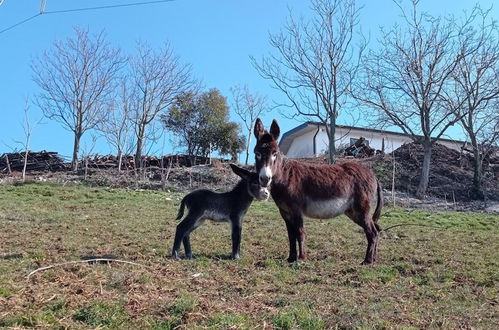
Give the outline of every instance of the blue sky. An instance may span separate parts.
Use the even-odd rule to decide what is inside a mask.
[[[178,0],[169,2],[149,5],[54,14],[44,14],[1,34],[0,41],[0,154],[20,146],[14,141],[23,139],[22,120],[26,96],[32,98],[38,90],[31,77],[30,63],[32,58],[51,46],[54,41],[72,35],[74,26],[82,26],[96,32],[104,29],[111,44],[121,47],[126,53],[133,53],[136,40],[144,40],[156,47],[168,40],[182,60],[192,65],[194,75],[203,81],[206,88],[217,88],[230,99],[229,87],[239,84],[247,84],[252,91],[265,95],[271,100],[281,100],[283,95],[271,88],[270,83],[259,76],[251,64],[249,56],[260,57],[272,51],[268,42],[268,32],[278,32],[288,15],[288,6],[296,15],[309,16],[308,1],[276,0],[256,0],[248,1],[226,0]],[[360,0],[359,4],[364,6],[360,17],[363,32],[371,35],[371,47],[375,47],[379,26],[390,26],[399,20],[398,10],[391,0]],[[65,130],[56,122],[45,121],[34,129],[31,147],[32,151],[44,149],[58,152],[66,156],[71,155],[73,138],[71,132]],[[0,7],[0,31],[39,12],[41,0],[5,0]],[[421,0],[421,8],[435,14],[461,14],[463,10],[472,8],[476,1],[462,0]],[[51,11],[139,2],[141,0],[46,0],[46,11]],[[264,121],[267,126],[273,117],[279,119],[282,133],[301,123],[283,118],[276,112],[265,115]],[[102,141],[96,145],[94,151],[105,154],[113,151]],[[42,116],[40,110],[31,104],[30,115],[33,120]],[[495,0],[480,0],[479,4],[485,8],[491,7]],[[82,147],[89,149],[88,133]],[[340,117],[340,124],[349,124],[347,118]],[[494,7],[493,18],[499,18],[499,11]]]

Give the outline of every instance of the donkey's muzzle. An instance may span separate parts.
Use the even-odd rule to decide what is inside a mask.
[[[267,167],[262,167],[259,174],[259,182],[261,187],[267,187],[270,185],[272,177],[272,172],[270,168],[271,167],[265,166]]]
[[[270,178],[266,177],[260,177],[260,184],[261,186],[267,188],[270,184],[270,180],[271,182]]]

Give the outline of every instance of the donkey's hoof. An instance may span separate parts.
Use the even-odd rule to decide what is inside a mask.
[[[375,263],[371,260],[365,260],[360,264],[363,265],[371,265]]]
[[[195,256],[192,254],[187,254],[185,255],[185,259],[191,260],[189,259],[195,259]]]
[[[297,258],[295,257],[288,257],[287,260],[288,263],[293,263],[297,261]]]
[[[231,255],[231,259],[235,260],[240,259],[240,255],[238,254],[234,255]]]
[[[180,261],[182,259],[176,254],[172,254],[171,257],[171,259],[176,261]]]

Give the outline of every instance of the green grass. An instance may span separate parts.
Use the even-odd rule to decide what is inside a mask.
[[[226,259],[230,254],[230,232],[228,224],[205,223],[191,237],[195,259],[176,262],[168,259],[176,225],[175,217],[182,194],[88,187],[81,185],[56,185],[35,183],[18,186],[0,184],[0,327],[81,328],[105,328],[112,329],[135,328],[163,329],[186,328],[237,329],[272,327],[276,329],[383,328],[498,328],[499,264],[499,216],[474,213],[436,212],[386,208],[379,222],[384,227],[400,223],[413,223],[427,226],[397,227],[383,234],[379,247],[379,262],[373,266],[360,266],[366,247],[365,237],[359,227],[345,217],[328,220],[305,219],[309,257],[307,262],[289,265],[286,261],[288,246],[284,223],[273,202],[255,202],[247,214],[243,230],[242,259],[235,261]],[[75,260],[90,256],[112,256],[144,265],[115,264],[73,264],[41,271],[27,279],[27,274],[40,267]]]

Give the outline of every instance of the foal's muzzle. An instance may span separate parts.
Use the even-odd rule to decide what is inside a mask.
[[[260,188],[258,199],[259,200],[267,200],[269,198],[270,194],[267,188]]]

